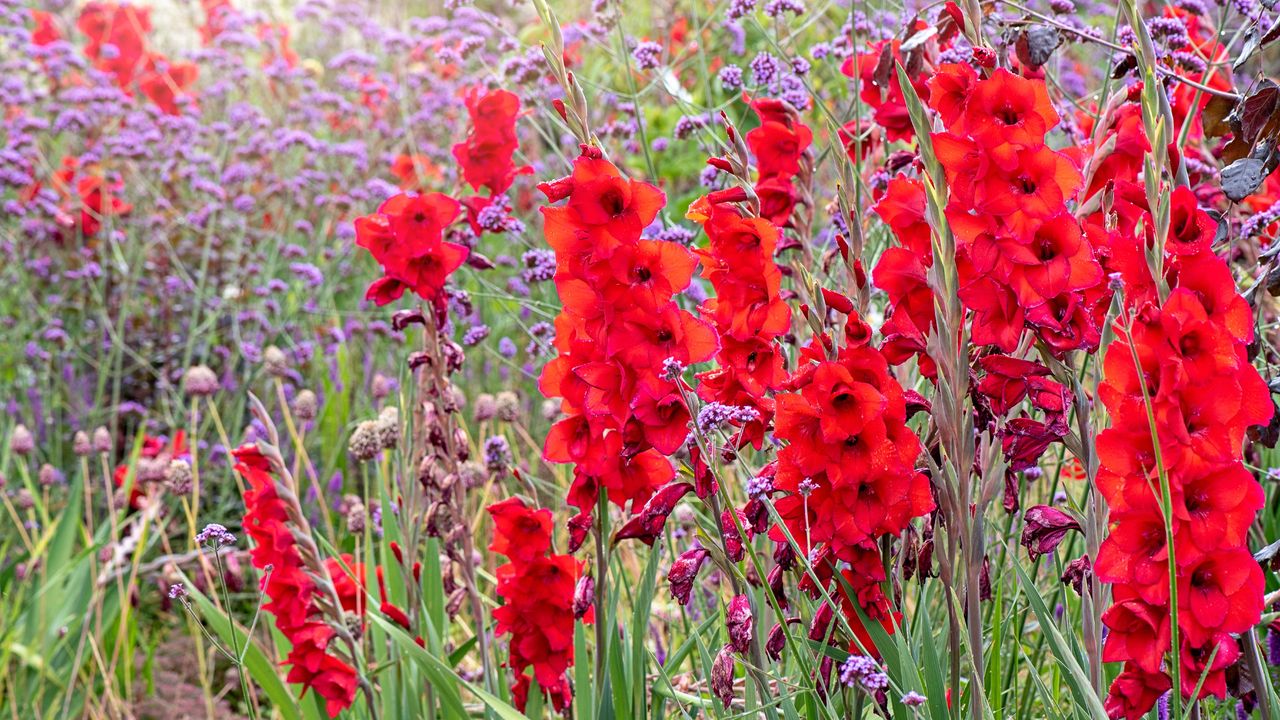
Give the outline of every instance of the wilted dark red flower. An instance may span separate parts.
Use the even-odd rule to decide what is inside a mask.
[[[1028,509],[1024,514],[1025,523],[1021,539],[1021,543],[1028,551],[1033,559],[1044,554],[1051,553],[1071,531],[1081,531],[1081,526],[1074,517],[1062,510],[1046,505],[1038,505]]]

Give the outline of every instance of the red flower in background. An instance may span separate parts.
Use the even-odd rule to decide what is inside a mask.
[[[93,1],[82,8],[76,27],[88,37],[84,52],[98,70],[111,74],[119,88],[132,96],[135,88],[167,114],[176,115],[180,112],[179,99],[192,95],[190,88],[196,80],[197,68],[193,63],[172,61],[151,49],[147,40],[151,30],[150,9],[125,3]],[[201,29],[202,33],[220,33],[223,27],[209,23],[222,22],[231,10],[229,5],[210,7],[206,1],[206,11],[210,18]]]
[[[178,99],[187,95],[187,90],[196,80],[198,69],[193,63],[172,62],[162,56],[156,55],[149,55],[138,77],[138,85],[144,95],[165,112],[171,115],[179,115]]]
[[[264,576],[262,590],[268,599],[262,607],[276,618],[276,627],[292,645],[285,662],[289,667],[287,680],[313,690],[324,699],[328,715],[335,717],[354,702],[357,683],[356,671],[349,663],[328,650],[335,633],[324,621],[316,618],[318,611],[311,600],[316,589],[300,556],[289,524],[291,515],[288,506],[278,495],[268,461],[252,444],[235,449],[236,470],[249,484],[244,495],[246,511],[243,521],[244,530],[256,543],[250,553],[253,565],[260,569],[272,568]],[[345,594],[349,599],[353,591],[348,589]]]
[[[44,46],[62,40],[62,35],[52,14],[41,10],[31,9],[30,13],[35,23],[31,33],[31,41],[33,45]]]
[[[164,438],[144,434],[138,458],[150,463],[152,468],[162,471],[167,468],[170,461],[177,459],[188,459],[189,451],[184,430],[178,430],[170,441]],[[144,506],[148,493],[147,482],[154,482],[154,478],[143,478],[135,471],[130,488],[128,503],[130,510],[140,510]],[[131,468],[129,464],[122,463],[113,470],[113,481],[116,488],[123,488],[128,480]],[[134,470],[142,468],[140,464]]]
[[[477,88],[470,88],[464,97],[471,123],[471,131],[466,140],[453,146],[453,154],[461,168],[463,179],[475,190],[488,189],[490,197],[503,194],[511,185],[516,175],[531,171],[528,167],[516,167],[512,159],[519,144],[514,130],[520,107],[519,97],[506,90],[481,91]]]
[[[150,9],[128,4],[95,1],[89,3],[83,8],[77,21],[77,27],[89,38],[84,51],[96,68],[112,74],[121,88],[128,89],[147,54],[147,35],[151,32]]]
[[[796,205],[809,202],[796,185],[797,176],[803,176],[801,184],[806,184],[808,176],[812,174],[812,161],[807,150],[812,142],[812,130],[800,120],[795,109],[783,101],[768,98],[748,99],[761,124],[745,134],[746,143],[756,160],[758,174],[755,185],[756,194],[760,200],[762,217],[780,227],[787,227]]]
[[[355,222],[356,244],[368,250],[382,267],[384,276],[371,285],[365,296],[380,306],[399,298],[407,289],[439,307],[444,303],[442,292],[448,277],[466,261],[469,251],[467,247],[442,240],[444,230],[457,219],[460,209],[458,201],[439,193],[428,193],[423,195],[397,195],[384,202],[375,214],[358,218]]]
[[[907,111],[905,99],[893,68],[894,63],[902,64],[901,42],[897,40],[883,41],[870,45],[868,52],[852,55],[842,65],[841,72],[858,83],[859,97],[871,109],[874,122],[884,129],[888,141],[911,140],[915,134]],[[917,94],[926,101],[929,97],[930,89],[926,83],[928,76],[926,72],[920,72],[909,79]]]

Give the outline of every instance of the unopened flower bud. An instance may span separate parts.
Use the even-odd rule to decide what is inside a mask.
[[[582,619],[594,603],[595,585],[593,578],[589,575],[584,575],[579,579],[575,589],[573,600],[573,610],[575,619]]]
[[[808,636],[811,640],[818,641],[824,641],[827,636],[829,626],[833,618],[833,613],[831,605],[824,601],[815,613],[809,625]]]
[[[367,511],[366,507],[357,496],[346,496],[349,498],[354,498],[354,502],[349,503],[345,511],[345,518],[349,532],[359,535],[363,533],[367,526]]]
[[[75,455],[82,457],[89,455],[92,451],[92,445],[88,434],[83,431],[77,431],[73,438],[73,451]]]
[[[382,449],[390,450],[396,448],[399,442],[400,436],[399,409],[394,406],[388,406],[381,411],[376,422],[379,444]]]
[[[467,594],[465,588],[458,588],[449,598],[446,604],[446,612],[449,617],[454,617],[458,614]]]
[[[293,402],[292,409],[295,416],[300,420],[304,422],[310,422],[316,418],[318,411],[318,399],[314,392],[308,389],[304,389],[298,393]]]
[[[266,348],[263,353],[263,362],[264,368],[269,375],[276,378],[283,378],[287,376],[288,372],[288,360],[286,354],[278,347],[273,345]]]
[[[832,672],[834,665],[834,658],[826,654],[820,663],[814,678],[814,688],[819,698],[825,702],[829,696]]]
[[[94,430],[92,438],[92,443],[94,451],[105,454],[110,452],[113,444],[110,432],[104,426],[100,426]]]
[[[186,371],[183,378],[183,390],[189,395],[195,397],[206,397],[214,394],[219,388],[218,378],[212,369],[204,365],[195,365]]]
[[[730,601],[726,614],[727,633],[730,643],[734,650],[740,653],[744,653],[748,651],[753,637],[754,621],[751,608],[750,599],[745,595],[737,595]]]
[[[561,401],[551,399],[547,399],[542,402],[541,409],[541,414],[544,419],[548,421],[555,421],[561,414]]]
[[[40,468],[37,475],[37,480],[40,486],[45,487],[51,487],[59,483],[60,477],[59,471],[51,464],[45,463]]]
[[[779,660],[785,647],[786,639],[785,629],[781,623],[775,623],[768,635],[765,646],[765,651],[770,660],[775,661]]]
[[[516,420],[518,416],[520,403],[519,398],[513,391],[502,391],[496,396],[497,414],[498,418],[505,422],[512,422]]]
[[[19,424],[12,429],[9,440],[9,445],[10,451],[19,456],[25,456],[31,453],[35,447],[35,438],[25,425]]]
[[[370,389],[372,395],[375,400],[381,401],[390,395],[394,389],[395,381],[386,377],[380,373],[375,373],[371,382]]]
[[[29,490],[25,488],[19,488],[14,495],[14,503],[17,508],[21,510],[28,510],[34,507],[34,498]]]
[[[167,471],[167,465],[157,458],[142,457],[138,459],[136,469],[136,478],[138,482],[149,483],[164,482]]]

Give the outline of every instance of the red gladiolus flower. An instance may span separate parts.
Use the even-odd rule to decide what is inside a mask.
[[[430,193],[423,195],[397,195],[384,202],[373,215],[356,219],[356,244],[368,250],[383,268],[384,276],[369,287],[365,297],[383,305],[401,296],[405,290],[411,290],[426,300],[440,304],[442,291],[449,276],[464,263],[469,253],[468,247],[443,241],[443,230],[455,221],[460,211],[459,202],[439,193]]]
[[[932,264],[932,250],[931,231],[926,218],[926,200],[924,188],[918,180],[897,176],[890,180],[884,194],[873,208],[877,215],[890,227],[901,246],[920,257],[925,265]]]
[[[1177,187],[1171,195],[1169,234],[1165,245],[1166,251],[1176,255],[1195,255],[1208,251],[1216,233],[1217,225],[1208,214],[1199,208],[1198,200],[1188,187]]]
[[[527,562],[550,551],[551,529],[551,513],[530,511],[520,499],[510,498],[505,501],[489,506],[488,511],[492,517],[495,525],[494,538],[488,550],[504,555],[513,562]]]
[[[453,154],[461,167],[463,179],[476,191],[486,187],[491,197],[505,193],[517,175],[532,171],[527,166],[518,167],[511,161],[518,145],[515,129],[515,123],[520,111],[520,101],[516,95],[506,90],[495,90],[483,92],[478,88],[470,88],[464,97],[471,124],[471,130],[466,140],[453,146]]]
[[[900,49],[901,41],[884,41],[871,45],[868,52],[850,56],[841,67],[841,72],[858,83],[860,99],[871,108],[875,123],[884,128],[889,141],[910,140],[915,136],[903,94],[892,69],[892,63],[904,63]],[[921,72],[909,79],[917,94],[924,100],[928,100],[930,91],[925,73]],[[880,73],[880,68],[888,68],[887,72]]]
[[[504,605],[494,611],[498,634],[510,634],[510,655],[507,665],[517,674],[513,693],[518,708],[524,710],[533,678],[557,710],[564,710],[571,700],[572,694],[566,672],[574,660],[573,644],[575,617],[575,592],[581,567],[571,556],[548,554],[551,546],[551,512],[545,509],[533,510],[515,497],[487,508],[495,520],[494,537],[490,550],[506,554],[510,561],[496,569],[498,594],[504,599]],[[583,622],[590,622],[594,612],[587,609]]]
[[[1112,717],[1139,718],[1154,702],[1153,692],[1168,685],[1167,675],[1155,671],[1179,662],[1185,695],[1191,697],[1197,679],[1206,676],[1200,696],[1226,694],[1225,670],[1240,654],[1231,635],[1255,626],[1261,614],[1264,588],[1262,571],[1248,550],[1247,529],[1264,502],[1261,488],[1241,462],[1240,450],[1247,428],[1268,422],[1274,409],[1267,387],[1248,359],[1246,348],[1253,332],[1226,264],[1211,253],[1214,225],[1185,187],[1173,191],[1170,232],[1164,243],[1166,296],[1162,301],[1144,255],[1154,236],[1138,237],[1138,217],[1147,210],[1145,196],[1117,183],[1119,221],[1111,231],[1089,233],[1105,242],[1108,268],[1124,280],[1126,308],[1116,326],[1117,337],[1104,360],[1105,380],[1098,392],[1114,424],[1098,436],[1099,488],[1111,509],[1111,530],[1095,560],[1098,578],[1114,584],[1116,603],[1106,614],[1112,631],[1104,654],[1107,660],[1126,660],[1128,667],[1112,687],[1105,706]],[[1165,658],[1168,642],[1160,629],[1169,623],[1169,552],[1159,490],[1161,469],[1170,489],[1181,645],[1172,661]],[[1098,228],[1106,218],[1086,218],[1086,227]],[[1161,467],[1157,467],[1153,431],[1160,444]]]
[[[971,91],[965,96],[964,113],[958,125],[947,125],[954,132],[966,132],[992,153],[996,163],[1004,168],[1016,162],[1015,148],[1001,147],[1007,145],[1036,148],[1043,145],[1045,133],[1057,125],[1059,118],[1051,103],[1043,81],[1032,80],[1015,75],[1003,68],[997,68],[984,80],[973,85]],[[954,93],[948,98],[954,102]]]
[[[1161,673],[1164,656],[1170,649],[1170,625],[1168,615],[1164,607],[1150,605],[1137,597],[1114,603],[1102,616],[1102,621],[1110,631],[1106,639],[1103,651],[1103,660],[1107,662],[1131,662],[1146,673]]]
[[[1104,708],[1110,718],[1129,720],[1140,720],[1145,717],[1160,696],[1169,690],[1171,683],[1170,677],[1162,672],[1146,672],[1133,663],[1126,663],[1123,671],[1114,681],[1104,702]]]
[[[906,428],[905,396],[883,357],[872,348],[842,348],[836,360],[801,367],[789,384],[795,391],[777,395],[776,438],[789,443],[779,453],[775,488],[786,493],[774,502],[790,533],[806,552],[819,542],[828,545],[837,559],[853,562],[862,557],[861,549],[882,535],[901,533],[909,520],[934,508],[926,477],[913,470],[920,448],[918,438]],[[784,541],[786,537],[777,527],[770,533],[775,541]]]
[[[555,346],[560,354],[545,366],[538,386],[547,397],[559,397],[566,417],[554,425],[543,444],[546,461],[576,463],[567,501],[581,511],[576,526],[585,528],[603,490],[611,502],[634,514],[619,536],[651,541],[659,533],[671,509],[653,510],[660,488],[674,480],[675,469],[665,455],[677,451],[685,442],[689,413],[678,377],[684,366],[710,359],[719,348],[715,329],[676,304],[672,298],[689,285],[697,261],[687,249],[673,242],[641,239],[641,232],[654,220],[665,199],[655,186],[626,178],[596,150],[585,146],[569,177],[538,186],[551,201],[568,200],[564,205],[542,208],[545,235],[557,258],[556,284],[563,310],[556,320]]]
[[[264,576],[263,591],[268,599],[262,608],[276,617],[277,628],[293,645],[285,662],[289,667],[287,680],[313,690],[325,699],[328,715],[335,717],[354,702],[357,680],[355,669],[328,649],[335,632],[325,622],[315,617],[319,612],[311,600],[316,589],[298,552],[289,522],[291,515],[286,503],[278,496],[268,461],[253,445],[244,445],[232,452],[237,462],[235,469],[249,484],[244,496],[246,511],[242,527],[256,545],[249,553],[253,564],[258,569],[273,568]]]
[[[1265,591],[1262,570],[1247,549],[1243,547],[1207,553],[1178,563],[1186,568],[1179,577],[1180,624],[1190,642],[1200,644],[1218,633],[1239,633],[1252,627],[1259,620],[1256,600]]]
[[[794,111],[783,102],[775,99],[762,98],[750,101],[761,122],[760,126],[745,134],[746,143],[756,159],[759,176],[765,178],[779,175],[789,178],[800,173],[800,159],[806,151],[812,140],[812,131],[798,119]]]

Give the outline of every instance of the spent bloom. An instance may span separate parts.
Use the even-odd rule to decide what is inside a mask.
[[[212,369],[204,365],[196,365],[187,370],[183,378],[183,389],[189,396],[204,397],[214,394],[219,388],[218,378]]]

